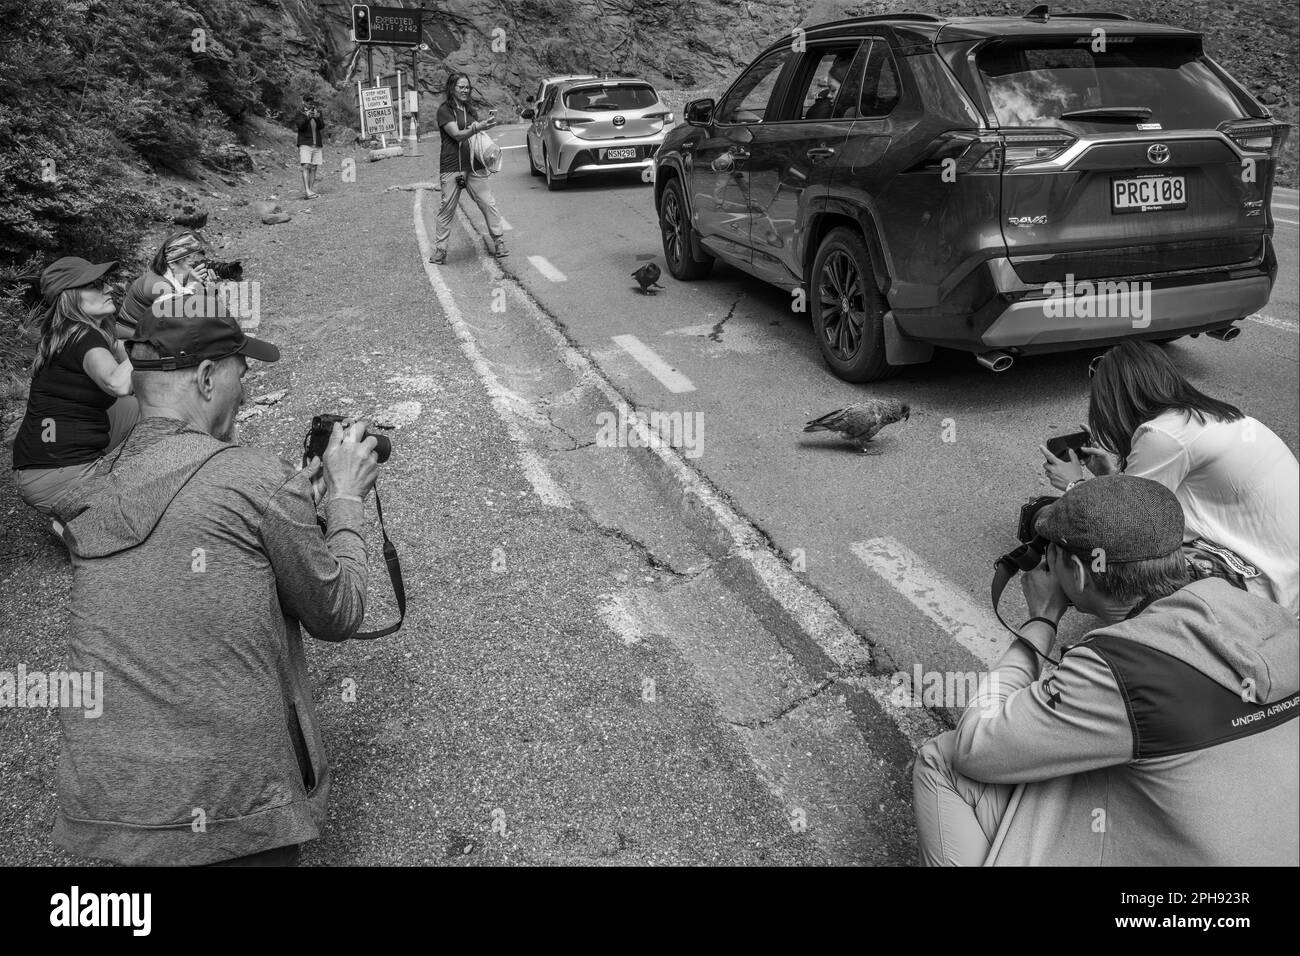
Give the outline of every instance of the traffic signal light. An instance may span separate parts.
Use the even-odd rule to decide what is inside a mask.
[[[354,39],[359,42],[368,42],[371,38],[371,31],[370,8],[367,4],[353,4],[352,9],[352,24]]]

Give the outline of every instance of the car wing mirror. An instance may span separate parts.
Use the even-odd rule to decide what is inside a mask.
[[[535,111],[530,107],[522,110],[519,115],[524,119],[531,120],[536,116]]]
[[[688,124],[698,126],[708,125],[712,120],[715,107],[715,100],[711,98],[702,98],[687,103],[684,112],[684,118]]]

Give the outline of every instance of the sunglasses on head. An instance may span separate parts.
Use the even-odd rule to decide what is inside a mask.
[[[1104,353],[1092,358],[1088,365],[1088,377],[1091,379],[1095,374],[1100,363],[1104,357]]]

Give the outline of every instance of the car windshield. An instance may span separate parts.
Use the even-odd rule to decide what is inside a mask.
[[[1236,98],[1208,65],[1194,40],[1100,35],[1084,37],[999,40],[984,47],[977,55],[977,65],[993,105],[997,123],[1006,126],[1054,125],[1057,120],[1113,126],[1120,120],[1158,124],[1161,129],[1214,129],[1226,120],[1242,118],[1242,109]]]
[[[654,106],[659,100],[652,86],[641,84],[614,85],[586,86],[568,91],[564,95],[564,103],[567,108],[582,111],[635,110]]]

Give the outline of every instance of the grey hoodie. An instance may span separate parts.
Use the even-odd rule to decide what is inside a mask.
[[[223,443],[174,419],[142,419],[126,442],[55,504],[73,560],[70,668],[103,673],[103,714],[91,720],[75,709],[62,709],[63,743],[58,778],[60,809],[54,832],[56,842],[75,853],[129,864],[190,865],[212,862],[315,839],[324,820],[329,783],[328,765],[307,682],[299,621],[317,638],[334,641],[348,639],[363,621],[367,566],[360,502],[334,500],[325,507],[327,532],[321,533],[307,477],[269,452]]]
[[[1040,681],[1030,652],[1015,644],[1000,663],[987,698],[976,699],[963,714],[956,732],[953,768],[980,782],[1017,784],[985,864],[1148,865],[1296,865],[1300,860],[1300,720],[1300,634],[1295,616],[1279,605],[1212,577],[1186,586],[1127,620],[1098,629],[1063,655],[1058,669]]]

